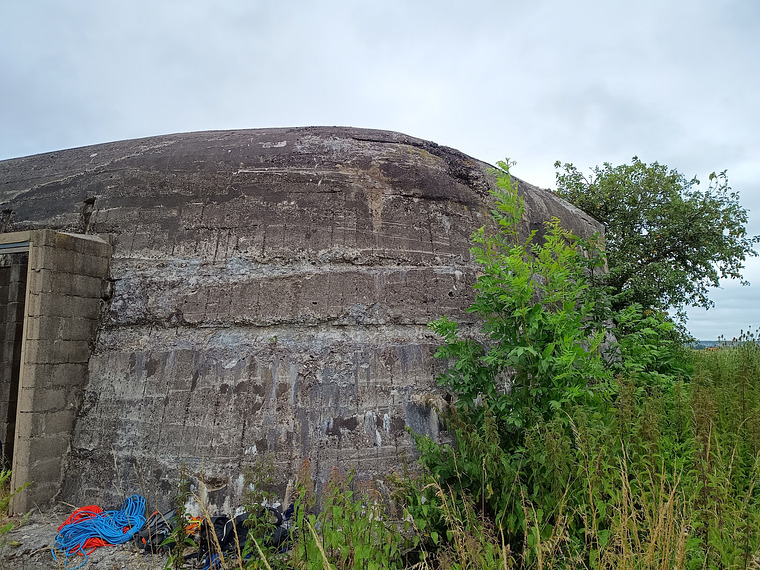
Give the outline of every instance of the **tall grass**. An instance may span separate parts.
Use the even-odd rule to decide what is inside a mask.
[[[316,505],[308,461],[301,470],[295,492],[296,509],[288,548],[282,552],[266,547],[262,537],[219,560],[223,568],[377,569],[382,568],[451,569],[488,568],[515,569],[585,568],[618,569],[760,568],[760,347],[754,337],[743,337],[744,342],[716,350],[692,352],[693,374],[663,390],[633,377],[617,379],[617,396],[601,414],[580,406],[550,422],[530,427],[518,452],[508,456],[484,433],[464,433],[455,414],[450,427],[457,433],[457,450],[437,448],[453,457],[454,473],[426,471],[416,475],[394,475],[382,483],[383,489],[359,485],[351,475],[335,471],[323,491],[322,505]]]

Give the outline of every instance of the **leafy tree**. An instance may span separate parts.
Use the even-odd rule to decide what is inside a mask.
[[[429,324],[443,342],[434,355],[450,365],[437,379],[457,396],[444,420],[455,444],[437,443],[428,437],[415,436],[421,462],[436,479],[425,486],[409,509],[417,528],[430,532],[427,547],[446,554],[470,544],[486,554],[480,539],[489,527],[497,530],[504,551],[516,553],[521,568],[543,567],[544,556],[562,551],[563,561],[546,567],[614,568],[626,566],[615,558],[629,539],[614,538],[618,528],[639,543],[643,534],[629,525],[635,520],[663,520],[651,515],[629,514],[631,504],[655,505],[651,500],[678,485],[673,476],[683,469],[683,460],[670,451],[684,445],[684,398],[670,397],[681,389],[688,365],[673,333],[675,326],[661,311],[650,311],[635,303],[616,313],[611,310],[606,288],[597,284],[605,258],[596,245],[598,235],[586,241],[563,229],[556,218],[546,222],[543,234],[519,232],[526,211],[508,162],[498,163],[491,222],[473,233],[471,254],[479,266],[475,300],[468,310],[478,319],[475,325],[462,325],[444,316]],[[669,425],[679,426],[678,437],[661,437]],[[455,567],[495,567],[467,560]],[[465,523],[450,518],[453,511],[465,513]],[[468,526],[474,540],[456,534]],[[632,480],[629,466],[646,475]],[[667,556],[676,550],[668,537]],[[680,527],[674,536],[686,541]],[[689,566],[667,562],[661,567]],[[639,409],[651,396],[658,399]]]
[[[585,256],[584,252],[597,251],[592,243],[584,242],[561,227],[558,218],[547,221],[543,243],[535,243],[536,231],[522,241],[517,233],[524,211],[524,203],[510,174],[508,162],[499,162],[492,215],[495,225],[481,227],[473,233],[471,251],[482,272],[475,285],[476,299],[468,311],[483,318],[481,338],[474,338],[461,331],[458,324],[444,316],[431,323],[430,327],[446,341],[435,354],[439,358],[456,360],[455,364],[440,377],[438,381],[457,392],[459,408],[470,412],[486,402],[499,419],[502,434],[509,438],[522,432],[525,425],[549,419],[561,408],[602,396],[610,377],[605,368],[601,348],[606,332],[594,318],[596,293],[589,284],[589,263],[602,262],[598,256]]]
[[[602,407],[614,394],[613,372],[603,353],[607,330],[597,318],[599,291],[590,281],[604,261],[593,241],[582,240],[562,228],[557,218],[547,221],[544,234],[538,238],[536,230],[523,239],[519,229],[526,208],[506,162],[498,162],[491,223],[473,232],[471,252],[481,271],[475,286],[476,299],[467,311],[476,315],[481,322],[475,331],[443,316],[428,326],[444,340],[434,355],[451,365],[438,379],[439,384],[451,389],[457,396],[454,412],[446,424],[456,436],[457,450],[417,437],[422,462],[449,487],[466,493],[480,489],[482,506],[486,504],[499,526],[506,525],[507,533],[520,535],[525,521],[514,486],[517,477],[533,482],[537,476],[520,460],[526,432],[534,426],[554,422],[569,432],[569,413],[578,406]],[[556,480],[554,472],[546,476]]]
[[[682,310],[685,305],[710,307],[714,304],[708,297],[709,288],[718,286],[720,278],[742,278],[741,272],[747,257],[757,256],[752,244],[760,242],[760,236],[748,237],[746,232],[747,212],[739,203],[739,194],[730,188],[725,171],[710,174],[708,187],[704,190],[696,178],[688,180],[680,173],[656,162],[649,165],[634,157],[630,165],[613,166],[608,163],[593,169],[589,179],[571,164],[555,163],[558,194],[594,217],[604,225],[609,273],[608,281],[614,296],[613,307],[620,309],[638,302],[645,308],[664,309],[672,307]]]
[[[447,419],[447,429],[455,435],[456,448],[421,437],[415,438],[424,465],[449,489],[462,497],[473,496],[480,509],[491,515],[507,541],[520,546],[526,538],[529,516],[524,509],[524,497],[541,497],[542,510],[552,522],[569,496],[587,497],[584,482],[576,477],[580,465],[571,456],[578,433],[577,427],[601,429],[612,421],[619,383],[626,378],[635,378],[637,393],[668,391],[683,371],[678,352],[669,338],[674,326],[658,311],[645,312],[635,303],[619,315],[611,312],[605,290],[594,282],[604,261],[594,239],[584,241],[563,228],[556,218],[546,222],[543,236],[534,231],[525,237],[518,231],[524,215],[524,202],[509,171],[510,162],[499,162],[493,199],[492,222],[473,233],[471,252],[481,271],[474,288],[477,296],[468,311],[479,319],[475,327],[463,326],[444,316],[430,323],[430,328],[444,340],[434,355],[450,364],[437,380],[456,394],[456,402]]]

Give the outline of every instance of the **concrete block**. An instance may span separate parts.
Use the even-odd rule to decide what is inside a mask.
[[[101,252],[110,247],[107,241],[99,236],[90,234],[87,235],[63,232],[47,229],[31,231],[27,241],[31,241],[34,246],[43,247],[51,247],[83,253]]]
[[[104,278],[108,275],[109,257],[90,255],[70,250],[64,250],[46,246],[40,247],[31,247],[30,252],[29,270],[49,270],[55,272],[77,274]]]
[[[62,338],[65,340],[80,340],[90,342],[94,341],[99,324],[99,319],[73,317],[65,320],[65,325],[62,332]]]
[[[63,317],[56,317],[44,315],[42,316],[31,316],[27,318],[27,323],[26,336],[27,340],[37,340],[52,341],[61,338],[61,333],[65,323]]]
[[[74,340],[62,340],[58,339],[50,340],[27,339],[25,346],[25,365],[42,364],[86,363],[89,358],[89,346],[86,341]]]
[[[66,295],[97,298],[102,297],[103,278],[99,276],[91,276],[68,272],[55,271],[44,269],[40,270],[30,271],[28,285],[30,292],[35,293],[54,293],[60,295]]]
[[[89,360],[90,352],[90,344],[85,340],[67,340],[57,339],[51,340],[27,339],[25,346],[24,361],[26,366],[38,364],[63,364],[67,363],[72,364],[85,363]]]
[[[30,474],[39,482],[44,481],[45,474],[39,472],[33,473],[35,462],[41,459],[58,458],[63,457],[68,449],[70,437],[70,434],[57,434],[52,436],[43,435],[39,435],[30,439],[29,444]],[[60,473],[55,474],[50,474],[47,480],[54,481],[60,478]]]
[[[5,386],[9,386],[11,382],[13,369],[13,364],[9,361],[5,360],[0,363],[0,385]]]
[[[103,277],[60,272],[54,272],[51,276],[51,282],[50,286],[52,291],[58,294],[95,298],[100,298],[102,293],[103,283]]]
[[[55,412],[51,412],[31,414],[32,418],[31,423],[31,434],[35,436],[40,435],[44,436],[63,435],[69,436],[73,430],[76,413],[74,409],[68,409]]]
[[[25,412],[30,412],[34,411],[34,403],[35,389],[27,388],[22,388],[19,390],[18,411],[22,413]]]
[[[72,340],[70,341],[61,341],[67,344],[66,345],[67,355],[66,362],[70,364],[79,364],[88,363],[91,353],[90,343],[84,340]]]
[[[60,232],[55,232],[52,238],[52,243],[49,244],[60,250],[67,250],[88,255],[106,257],[110,254],[111,246],[100,237],[89,235],[79,235]]]
[[[25,365],[21,374],[20,382],[23,387],[28,389],[37,388],[55,388],[70,389],[84,386],[88,375],[87,363],[58,363],[56,364],[29,364]]]
[[[51,369],[50,380],[52,386],[63,387],[69,389],[77,387],[83,388],[85,386],[88,374],[87,363],[73,363],[69,363],[50,366]]]
[[[80,274],[87,272],[89,258],[87,255],[70,250],[62,250],[51,247],[42,248],[41,268],[57,272]]]
[[[25,315],[39,315],[41,311],[42,301],[42,297],[40,294],[30,293],[27,298],[25,309]]]
[[[34,294],[46,290],[46,285],[44,281],[46,275],[49,275],[49,272],[44,271],[40,270],[30,270],[28,273],[27,288],[29,292]]]
[[[24,359],[25,365],[40,363],[56,362],[49,357],[53,355],[48,350],[48,348],[51,343],[47,341],[35,340],[27,340],[25,343]]]
[[[18,475],[25,479],[28,474],[30,462],[29,447],[31,439],[28,437],[20,437],[19,432],[19,422],[16,426],[16,436],[14,442],[14,449],[13,472],[14,476]]]
[[[12,497],[9,508],[10,514],[23,514],[27,512],[36,505],[30,498],[31,485],[23,491]],[[21,472],[14,468],[11,478],[11,487],[15,489],[19,488],[30,480],[27,472]]]
[[[101,278],[106,278],[108,275],[110,262],[110,258],[106,256],[88,256],[87,261],[84,268],[80,271],[78,273],[85,275]]]
[[[35,271],[43,269],[43,262],[45,254],[44,250],[45,248],[41,246],[32,246],[29,251],[28,266],[28,271]]]
[[[44,229],[31,232],[28,241],[32,242],[32,247],[43,247],[47,246],[52,247],[55,243],[55,232],[48,229]]]
[[[40,339],[40,323],[39,319],[32,317],[27,318],[27,323],[26,338],[35,339]]]
[[[60,488],[60,482],[37,482],[32,479],[33,483],[24,492],[19,498],[14,497],[11,507],[15,513],[22,513],[36,507],[44,505],[50,501],[57,493]]]
[[[24,303],[23,299],[20,301],[13,300],[3,305],[4,312],[3,321],[4,322],[14,323],[23,320],[25,314]]]
[[[20,374],[20,384],[28,388],[33,388],[36,386],[41,386],[43,387],[53,385],[49,379],[50,373],[46,365],[32,364],[26,364]]]
[[[59,387],[44,388],[38,387],[30,388],[22,386],[19,393],[18,409],[20,413],[44,413],[62,411],[76,409],[76,405],[81,399],[81,389],[74,388],[70,389]]]
[[[29,477],[35,482],[44,485],[47,483],[52,483],[55,485],[60,485],[61,475],[61,468],[63,464],[63,459],[66,453],[63,453],[57,457],[41,457],[31,463],[29,471]],[[68,449],[68,443],[65,448]]]
[[[90,298],[66,295],[60,295],[52,293],[42,293],[44,294],[29,296],[36,298],[30,300],[27,310],[28,315],[60,316],[69,318],[74,316],[82,318],[96,319],[99,318],[102,300],[99,298]]]

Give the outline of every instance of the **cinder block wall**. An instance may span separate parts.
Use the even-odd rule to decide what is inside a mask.
[[[3,445],[2,454],[3,467],[10,466],[12,461],[18,393],[19,366],[23,335],[24,307],[28,264],[28,252],[9,254],[0,254],[0,328],[0,385],[0,439]]]
[[[4,242],[26,241],[30,243],[15,435],[12,485],[14,489],[30,482],[29,487],[15,497],[12,506],[14,512],[24,512],[53,498],[61,488],[62,467],[68,451],[75,420],[80,408],[87,377],[88,363],[100,320],[105,280],[108,275],[111,246],[98,237],[67,234],[45,230],[2,235]]]

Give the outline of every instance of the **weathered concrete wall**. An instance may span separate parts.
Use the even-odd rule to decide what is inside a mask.
[[[0,196],[7,229],[51,228],[109,236],[114,249],[111,267],[113,294],[89,364],[89,379],[71,445],[62,496],[71,502],[110,500],[122,492],[138,491],[159,499],[173,495],[181,466],[206,479],[212,501],[236,500],[242,489],[242,474],[255,458],[271,452],[282,482],[295,473],[303,457],[310,457],[316,478],[323,481],[334,466],[356,469],[360,478],[377,478],[400,464],[399,456],[413,451],[405,426],[436,428],[426,404],[439,364],[431,357],[437,342],[425,328],[430,320],[444,313],[466,321],[475,274],[469,253],[471,231],[488,221],[488,166],[451,149],[396,133],[344,128],[303,128],[181,134],[108,144],[0,162]],[[578,234],[589,235],[600,226],[551,194],[522,183],[527,205],[525,231],[556,215]]]

